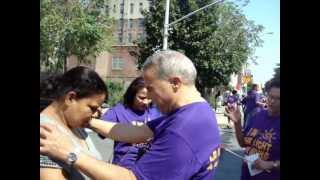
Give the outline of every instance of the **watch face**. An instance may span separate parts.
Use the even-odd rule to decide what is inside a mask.
[[[77,159],[77,155],[76,154],[71,152],[68,156],[68,158],[67,159],[69,164],[73,164]]]

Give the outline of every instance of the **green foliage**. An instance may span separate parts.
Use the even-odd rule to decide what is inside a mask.
[[[40,0],[40,65],[46,67],[47,71],[56,72],[63,70],[65,67],[65,61],[68,56],[72,55],[76,55],[80,63],[81,62],[87,63],[91,60],[87,57],[91,56],[96,57],[100,52],[111,49],[111,45],[113,41],[112,36],[112,30],[113,22],[104,12],[104,4],[108,2],[105,0],[71,0],[67,1],[63,0]]]
[[[234,89],[235,88],[231,85],[229,83],[226,87],[226,90],[233,91]]]
[[[109,104],[111,106],[113,106],[119,102],[121,102],[123,100],[124,88],[124,87],[123,83],[112,81],[105,82],[108,89],[109,95],[108,93],[108,97],[107,104]]]
[[[203,93],[206,88],[211,88],[220,85],[226,85],[230,82],[230,74],[239,72],[248,59],[251,58],[255,47],[261,46],[262,41],[258,36],[263,30],[263,26],[259,25],[255,25],[253,21],[249,21],[235,4],[228,2],[213,6],[205,10],[201,11],[185,20],[178,23],[170,27],[168,45],[169,49],[177,50],[182,52],[192,60],[195,65],[198,72],[198,76],[196,84],[199,90]],[[149,11],[144,12],[145,20],[145,25],[147,36],[145,39],[138,42],[139,51],[130,53],[138,57],[139,69],[149,55],[162,48],[164,13],[165,0],[150,0],[150,7]],[[170,3],[170,23],[175,20],[212,2],[211,0],[172,0]]]

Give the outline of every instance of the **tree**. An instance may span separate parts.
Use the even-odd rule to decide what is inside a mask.
[[[60,72],[66,68],[66,58],[72,55],[77,56],[79,62],[88,62],[91,60],[87,57],[91,56],[96,57],[100,52],[111,49],[112,39],[112,32],[113,22],[105,13],[105,8],[106,0],[40,0],[40,66],[45,68],[48,72]]]
[[[216,5],[198,13],[179,23],[170,28],[168,44],[169,49],[173,49],[182,52],[192,60],[198,72],[198,77],[196,83],[197,87],[204,96],[205,90],[220,85],[226,85],[230,82],[230,74],[239,72],[242,68],[243,64],[247,62],[248,58],[252,57],[255,47],[261,46],[262,42],[258,35],[263,31],[263,26],[259,25],[255,25],[253,21],[248,21],[236,4],[228,2],[222,4]],[[147,36],[138,42],[138,51],[131,53],[138,57],[138,67],[140,68],[148,56],[158,50],[162,47],[164,14],[164,0],[150,0],[150,6],[149,11],[144,11],[145,21],[145,25]],[[183,16],[212,2],[211,0],[172,0],[170,4],[170,23]]]
[[[123,83],[114,81],[110,81],[106,82],[106,84],[107,87],[109,92],[108,99],[106,99],[108,104],[111,106],[113,106],[122,101],[123,101],[123,95],[125,90],[124,87]]]

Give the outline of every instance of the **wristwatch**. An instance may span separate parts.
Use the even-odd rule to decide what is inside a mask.
[[[76,148],[74,151],[69,153],[67,157],[67,164],[71,166],[73,166],[73,164],[77,161],[79,152],[80,152],[80,148]]]

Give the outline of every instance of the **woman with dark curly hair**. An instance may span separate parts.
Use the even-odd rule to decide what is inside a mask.
[[[98,159],[102,159],[90,138],[83,127],[86,127],[93,115],[104,101],[107,95],[107,89],[103,81],[96,72],[86,67],[79,66],[74,68],[63,74],[51,77],[41,83],[40,90],[41,90],[40,95],[51,98],[52,102],[40,112],[40,124],[52,124],[58,129],[60,134],[71,140],[73,144],[76,147],[75,152],[83,152]],[[48,156],[40,155],[40,180],[51,179],[65,179],[78,180],[89,179],[87,176],[73,167],[74,160],[72,154],[69,154],[67,163],[62,162]]]

